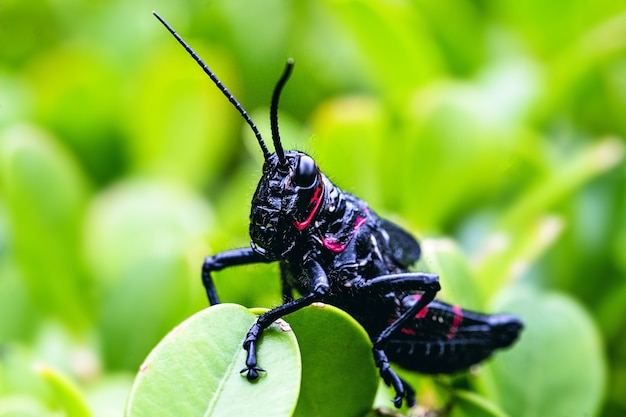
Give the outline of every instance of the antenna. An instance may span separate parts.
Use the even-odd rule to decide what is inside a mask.
[[[274,90],[271,103],[270,112],[270,119],[272,135],[275,151],[279,159],[280,165],[285,165],[284,151],[280,139],[278,123],[278,104],[281,92],[284,86],[289,78],[294,66],[294,60],[290,57],[287,61],[285,69]]]
[[[198,55],[176,32],[160,15],[153,11],[154,16],[159,20],[176,39],[185,49],[190,55],[201,67],[204,71],[221,91],[240,113],[251,128],[255,135],[263,153],[265,161],[270,157],[270,153],[262,138],[258,129],[248,114],[238,101],[222,83],[213,72]],[[282,161],[284,160],[284,154],[281,147],[281,154],[283,155],[283,159],[278,158]],[[283,74],[283,78],[285,78],[285,74]]]

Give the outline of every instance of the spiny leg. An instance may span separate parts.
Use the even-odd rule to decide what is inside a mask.
[[[398,408],[402,405],[402,399],[406,397],[408,406],[415,406],[415,392],[411,386],[397,375],[390,365],[384,349],[390,338],[406,321],[414,317],[435,298],[436,293],[440,290],[440,286],[437,275],[417,272],[414,273],[391,274],[360,282],[356,287],[360,291],[374,291],[382,293],[393,291],[402,291],[409,292],[420,291],[424,293],[418,302],[413,305],[396,320],[383,330],[373,342],[373,353],[376,365],[379,369],[380,374],[386,384],[394,388],[396,395],[393,400],[394,405]]]
[[[250,248],[240,248],[221,252],[211,256],[207,256],[204,261],[202,268],[202,280],[210,305],[213,305],[221,303],[211,276],[211,271],[218,271],[224,268],[232,266],[254,263],[266,263],[271,262],[254,251]]]
[[[265,313],[258,318],[247,334],[242,347],[247,351],[246,366],[239,372],[245,375],[248,380],[257,380],[259,373],[265,370],[257,365],[257,343],[263,331],[279,318],[294,312],[315,302],[323,302],[327,293],[330,289],[327,277],[321,266],[315,261],[309,260],[304,263],[303,268],[311,283],[311,292],[296,300],[288,302]]]

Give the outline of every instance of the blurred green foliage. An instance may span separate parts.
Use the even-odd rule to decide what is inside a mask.
[[[589,415],[620,416],[626,413],[626,170],[624,155],[626,127],[626,7],[621,2],[601,0],[595,2],[374,0],[266,1],[225,0],[176,2],[114,1],[0,1],[0,405],[0,416],[92,415],[121,416],[134,374],[148,353],[171,328],[206,305],[198,274],[204,255],[247,244],[249,204],[263,156],[239,115],[150,13],[155,8],[186,38],[267,132],[270,93],[287,57],[296,58],[296,70],[281,100],[281,132],[286,146],[309,151],[336,184],[368,201],[376,211],[399,222],[422,238],[450,237],[427,241],[423,267],[441,273],[445,299],[491,311],[506,309],[520,314],[528,324],[519,346],[506,353],[510,366],[487,368],[476,389],[499,404],[531,405],[556,415],[579,415],[569,400]],[[215,277],[223,299],[248,306],[271,306],[280,302],[276,265],[234,268]],[[585,374],[582,386],[548,378],[564,363]],[[554,386],[542,396],[527,388],[546,380]],[[532,359],[534,375],[522,365]],[[473,395],[459,394],[461,404]],[[514,417],[520,409],[503,410]]]

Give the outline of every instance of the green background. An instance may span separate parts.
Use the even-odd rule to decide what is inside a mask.
[[[74,403],[98,416],[121,415],[137,368],[162,337],[178,323],[206,306],[198,274],[204,255],[247,245],[249,202],[260,173],[262,155],[251,133],[235,110],[151,14],[156,9],[195,48],[250,113],[269,141],[268,108],[271,92],[288,56],[297,64],[281,100],[281,132],[285,147],[309,151],[336,185],[365,199],[376,212],[397,221],[425,242],[426,259],[418,266],[442,274],[443,298],[485,311],[513,311],[528,323],[517,350],[541,360],[512,364],[504,384],[496,369],[483,379],[481,391],[512,415],[624,415],[626,411],[626,178],[626,6],[616,1],[502,1],[230,0],[174,2],[53,0],[41,1],[0,0],[0,415],[57,415]],[[215,275],[222,300],[249,306],[272,307],[280,302],[276,264],[236,268]],[[580,377],[578,387],[557,385],[540,412],[522,411],[539,384],[562,369]],[[62,400],[54,389],[85,399],[83,405]],[[513,408],[503,397],[526,399]]]

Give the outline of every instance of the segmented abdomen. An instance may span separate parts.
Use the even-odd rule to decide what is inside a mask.
[[[402,327],[386,346],[385,350],[390,360],[408,369],[428,374],[453,373],[467,368],[489,357],[495,350],[509,346],[516,340],[523,326],[519,319],[508,314],[488,315],[477,313],[435,300]],[[410,295],[403,300],[403,306],[407,306],[419,299],[419,295]]]

